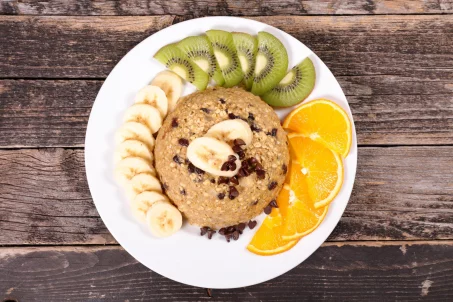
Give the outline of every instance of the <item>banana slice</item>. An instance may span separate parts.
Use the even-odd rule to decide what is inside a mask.
[[[156,75],[151,84],[159,87],[165,92],[168,102],[168,110],[169,112],[173,111],[181,95],[183,87],[183,83],[181,77],[169,70],[165,70]]]
[[[139,194],[146,191],[152,191],[161,193],[162,191],[161,185],[158,179],[150,173],[141,173],[132,177],[130,181],[126,190],[127,195],[129,200],[132,201]]]
[[[146,222],[152,234],[157,237],[166,237],[170,236],[176,232],[181,228],[182,224],[182,216],[178,209],[170,203],[163,201],[156,201],[148,211],[146,215]]]
[[[164,91],[160,87],[152,85],[148,85],[140,90],[137,94],[135,99],[135,103],[142,103],[150,105],[156,108],[160,113],[163,120],[167,114],[168,108],[168,102],[167,97]]]
[[[200,137],[192,141],[187,148],[187,157],[193,165],[202,170],[217,176],[233,177],[237,173],[241,165],[239,158],[228,144],[211,137]],[[236,166],[234,170],[230,171],[222,171],[221,168],[224,163],[227,162],[230,155],[234,155],[236,158],[235,164]]]
[[[169,203],[168,198],[164,195],[160,193],[152,191],[146,191],[139,194],[132,200],[131,205],[131,210],[134,215],[140,222],[144,223],[146,220],[146,214],[153,204],[159,201],[166,202],[164,203]]]
[[[151,105],[145,104],[134,104],[127,109],[124,116],[124,122],[137,122],[141,123],[145,125],[150,129],[152,133],[156,133],[162,125],[162,118],[159,111]]]
[[[137,174],[144,173],[149,173],[155,176],[156,174],[155,170],[151,163],[151,162],[139,157],[127,157],[117,163],[114,173],[117,182],[125,188],[127,188],[131,179]]]
[[[153,153],[146,144],[138,140],[130,139],[131,140],[126,140],[119,144],[116,148],[114,154],[114,160],[115,164],[124,159],[128,157],[140,157],[151,162],[153,161]]]
[[[127,122],[122,125],[120,129],[118,129],[115,135],[115,140],[117,145],[118,145],[127,140],[137,140],[142,142],[146,144],[150,150],[154,150],[154,139],[153,134],[149,128],[142,124],[137,122]]]
[[[219,140],[227,142],[231,141],[235,139],[242,139],[247,146],[251,143],[253,138],[253,134],[251,129],[248,123],[242,120],[238,119],[233,119],[231,120],[226,120],[218,123],[211,127],[207,132],[205,136],[215,138]]]

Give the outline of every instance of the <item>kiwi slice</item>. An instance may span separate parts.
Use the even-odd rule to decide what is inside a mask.
[[[180,76],[184,79],[193,84],[197,89],[202,90],[206,89],[209,79],[208,74],[202,70],[199,66],[190,60],[185,53],[174,44],[170,44],[161,48],[154,56],[154,57],[168,68]]]
[[[281,81],[287,72],[288,64],[288,56],[285,48],[281,41],[271,34],[266,32],[258,32],[258,51],[256,57],[253,86],[251,92],[256,95],[261,95],[273,88]]]
[[[256,53],[258,48],[258,44],[257,39],[250,35],[245,33],[237,32],[232,32],[233,40],[236,47],[237,53],[244,76],[244,83],[247,90],[251,90],[253,83],[253,76],[255,65],[255,61]]]
[[[313,63],[308,57],[299,64],[293,67],[279,83],[272,89],[261,96],[264,101],[273,106],[280,107],[287,107],[292,106],[301,102],[311,93],[315,85],[316,73]]]
[[[224,77],[225,81],[225,87],[232,87],[238,85],[244,77],[237,54],[232,35],[230,32],[219,30],[208,30],[206,33],[210,41],[213,48],[214,54]]]
[[[209,41],[206,36],[190,36],[180,41],[177,45],[187,56],[187,57],[193,61],[215,81],[217,85],[222,86],[225,82],[220,69],[218,65],[211,45]]]

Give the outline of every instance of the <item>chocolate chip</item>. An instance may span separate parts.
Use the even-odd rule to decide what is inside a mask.
[[[277,129],[275,128],[273,128],[271,132],[271,136],[275,137],[277,134]]]
[[[181,163],[182,165],[182,162],[178,156],[179,155],[176,155],[173,157],[173,161],[176,163],[180,165]]]
[[[233,142],[234,145],[241,146],[246,145],[246,143],[241,139],[234,139]]]
[[[216,182],[220,185],[221,184],[228,184],[229,180],[229,178],[227,177],[221,176],[218,178],[218,182]]]
[[[215,184],[215,179],[213,178],[209,181],[213,184]]]
[[[207,227],[203,227],[201,228],[200,229],[200,235],[203,236],[207,233],[209,228]]]
[[[223,98],[219,98],[219,102],[222,104],[225,104],[226,103],[224,99]]]
[[[228,114],[229,119],[236,119],[237,117],[235,114],[231,113]]]
[[[174,128],[178,127],[179,123],[178,125],[178,121],[177,118],[173,118],[172,121],[171,126]]]
[[[230,181],[230,183],[235,185],[239,185],[239,182],[237,177],[235,176],[233,177],[231,177],[229,181]]]
[[[230,169],[230,163],[228,162],[224,162],[222,166],[221,167],[221,171],[229,171]]]
[[[212,111],[211,110],[207,108],[200,108],[202,111],[208,114]]]
[[[260,164],[262,163],[256,163],[255,166],[255,168],[257,171],[260,170],[264,171],[264,169],[262,165]]]
[[[255,132],[261,132],[261,128],[259,128],[254,122],[251,126],[251,130]]]
[[[229,155],[228,158],[228,162],[235,162],[237,159],[237,157],[233,155]]]
[[[245,177],[249,176],[251,174],[248,167],[246,168],[241,168],[242,171],[243,169],[242,175],[243,173]]]
[[[213,235],[213,234],[217,233],[215,231],[210,229],[210,231],[209,229],[207,233],[208,235],[208,239],[211,239]]]
[[[185,195],[186,195],[186,192],[184,188],[180,190],[180,194]]]
[[[236,163],[234,162],[229,162],[229,170],[231,171],[235,171],[237,167]]]
[[[249,120],[254,121],[255,119],[254,115],[252,114],[254,113],[249,113],[248,118]]]
[[[162,190],[164,194],[168,189],[169,188],[167,184],[166,183],[162,183]]]
[[[226,230],[225,228],[221,228],[219,231],[219,234],[223,236],[224,234],[225,236]]]
[[[247,169],[243,168],[242,168],[240,169],[239,170],[237,176],[241,177],[245,177],[250,175],[250,174]]]
[[[234,231],[232,236],[235,241],[239,239],[239,235],[240,235],[238,231]]]
[[[225,193],[220,193],[217,195],[218,199],[223,200],[225,196]]]
[[[229,242],[230,242],[231,236],[232,235],[228,234],[226,236],[225,234],[226,241]]]
[[[245,158],[245,152],[243,151],[241,151],[237,153],[239,157],[240,160],[241,158],[241,160]]]
[[[181,146],[185,146],[185,147],[189,146],[189,142],[188,140],[184,138],[180,138],[178,141],[178,142]]]
[[[249,164],[248,165],[248,160],[243,160],[241,163],[241,168],[248,168]]]
[[[286,174],[287,172],[287,168],[286,164],[283,164],[282,167],[283,174]]]
[[[271,213],[272,209],[272,207],[268,206],[267,205],[264,209],[264,213],[267,215],[269,215]]]
[[[272,182],[268,184],[268,189],[271,190],[275,189],[277,185],[277,182],[276,181],[272,181]]]
[[[257,200],[253,202],[252,205],[254,206],[258,204],[258,200]]]
[[[196,167],[195,168],[195,173],[199,175],[201,175],[205,174],[205,171],[202,170]]]
[[[253,222],[251,219],[248,224],[248,226],[251,230],[252,229],[257,225],[257,223],[254,219]]]
[[[269,206],[270,206],[274,208],[278,208],[278,205],[275,199],[273,200],[271,200],[270,204],[269,202]]]
[[[228,228],[227,226],[226,234],[231,234],[235,231],[235,227],[233,226],[229,226]]]
[[[250,165],[256,165],[258,162],[256,158],[252,157],[247,160],[247,161],[249,164]]]
[[[256,170],[257,178],[261,180],[265,178],[265,171],[263,170]]]
[[[230,200],[234,200],[239,194],[238,190],[233,186],[229,186],[229,194],[228,196]]]
[[[246,225],[245,223],[240,223],[238,224],[236,229],[240,231],[243,231],[245,229]]]
[[[190,162],[189,161],[188,168],[189,173],[195,173],[195,166]]]
[[[235,153],[237,153],[243,151],[241,146],[237,145],[234,145],[232,148]]]

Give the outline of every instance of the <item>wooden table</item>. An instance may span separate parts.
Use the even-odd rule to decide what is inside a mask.
[[[208,300],[225,301],[378,300],[453,300],[453,4],[452,0],[398,1],[369,0],[351,1],[297,1],[289,0],[253,1],[240,0],[190,1],[62,1],[0,0],[0,297],[8,301],[139,301],[152,300],[189,301]],[[354,116],[359,145],[358,171],[353,193],[342,219],[326,243],[305,262],[284,275],[259,285],[231,290],[210,290],[182,285],[154,273],[136,261],[120,247],[105,227],[93,204],[85,177],[83,151],[86,126],[92,104],[105,78],[118,61],[136,44],[156,31],[183,20],[208,15],[245,16],[273,25],[293,35],[317,53],[332,71],[345,91]]]

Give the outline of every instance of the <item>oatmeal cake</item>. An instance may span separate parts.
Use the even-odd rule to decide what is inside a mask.
[[[157,137],[155,149],[155,160],[157,172],[166,193],[191,224],[217,229],[247,221],[259,214],[277,197],[286,176],[289,158],[288,144],[286,135],[274,110],[258,97],[240,88],[226,88],[216,87],[202,91],[196,92],[181,100],[174,111],[167,116]],[[241,119],[249,124],[253,134],[253,139],[240,155],[243,167],[234,179],[212,175],[194,166],[187,158],[187,148],[192,141],[204,135],[214,125],[227,119]]]

